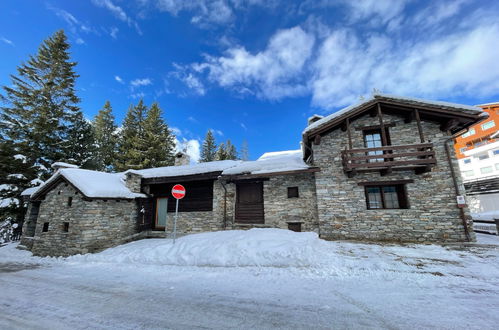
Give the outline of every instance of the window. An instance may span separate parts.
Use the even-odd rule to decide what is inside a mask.
[[[69,232],[69,222],[64,222],[63,225],[63,231],[65,232]]]
[[[475,129],[473,128],[471,129],[467,132],[463,134],[462,133],[462,138],[465,138],[471,136],[475,134]]]
[[[462,172],[465,177],[469,177],[474,176],[474,171],[472,170],[467,170],[469,171],[464,171]]]
[[[463,160],[463,163],[466,164],[470,164],[471,163],[471,159],[469,158],[467,158]]]
[[[299,196],[299,194],[298,187],[288,187],[287,190],[288,194],[288,198],[298,198]]]
[[[179,201],[179,212],[213,211],[213,180],[200,181],[180,182],[186,189],[186,194],[184,198]],[[166,183],[164,184],[154,184],[150,186],[150,192],[156,197],[168,197],[167,206],[168,212],[175,212],[176,200],[172,197],[171,192],[174,183]]]
[[[45,222],[43,225],[42,232],[48,232],[49,226],[49,222]]]
[[[381,129],[374,129],[370,130],[363,130],[364,136],[364,144],[366,148],[375,148],[384,146],[382,139]],[[365,155],[381,155],[385,153],[384,151],[380,150],[375,150],[373,151],[368,151]],[[389,128],[385,128],[386,145],[391,145],[388,129]],[[368,159],[367,162],[382,162],[386,160],[383,158],[376,158],[372,159]]]
[[[499,155],[499,149],[495,150],[493,150],[493,155],[495,156]]]
[[[467,149],[467,147],[463,147],[459,149],[460,153],[464,153]]]
[[[493,172],[493,170],[492,166],[489,166],[481,168],[480,169],[481,174],[488,174]]]
[[[499,170],[499,163],[496,163],[495,165],[495,169],[498,170]]]
[[[477,158],[480,160],[484,160],[489,158],[489,155],[487,154],[482,154],[484,155],[479,155]]]
[[[367,206],[368,209],[403,209],[408,208],[408,205],[405,187],[404,185],[382,185],[378,186],[365,186],[365,190]]]
[[[491,128],[494,127],[495,127],[495,123],[492,119],[492,121],[487,122],[481,125],[482,130],[486,130]]]
[[[67,206],[70,207],[72,206],[72,200],[73,198],[72,197],[68,197],[67,202]]]

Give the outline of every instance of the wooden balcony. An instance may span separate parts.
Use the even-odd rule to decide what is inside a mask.
[[[342,162],[345,172],[349,177],[353,177],[357,172],[371,172],[380,171],[383,176],[393,171],[410,170],[414,170],[418,174],[430,171],[432,166],[436,164],[435,152],[432,143],[421,143],[423,144],[400,145],[376,147],[372,148],[348,149],[342,151]]]

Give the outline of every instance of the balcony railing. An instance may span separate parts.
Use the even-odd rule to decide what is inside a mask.
[[[388,146],[370,148],[352,149],[342,150],[342,161],[345,173],[352,177],[356,172],[380,171],[384,174],[389,173],[394,170],[414,170],[418,173],[429,171],[432,166],[436,164],[435,152],[432,143],[419,144]]]

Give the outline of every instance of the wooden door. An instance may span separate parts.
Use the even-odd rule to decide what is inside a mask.
[[[168,218],[167,210],[168,204],[168,198],[157,198],[156,201],[156,215],[155,228],[158,229],[163,229],[167,226]]]
[[[264,214],[263,191],[263,182],[253,182],[249,183],[236,183],[236,203],[235,222],[239,223],[254,224],[264,224]]]

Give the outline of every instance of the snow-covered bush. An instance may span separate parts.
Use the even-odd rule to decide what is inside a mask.
[[[12,237],[14,230],[14,225],[18,225],[16,224],[12,224],[11,219],[12,218],[8,218],[0,223],[0,244],[2,244],[10,241]]]

